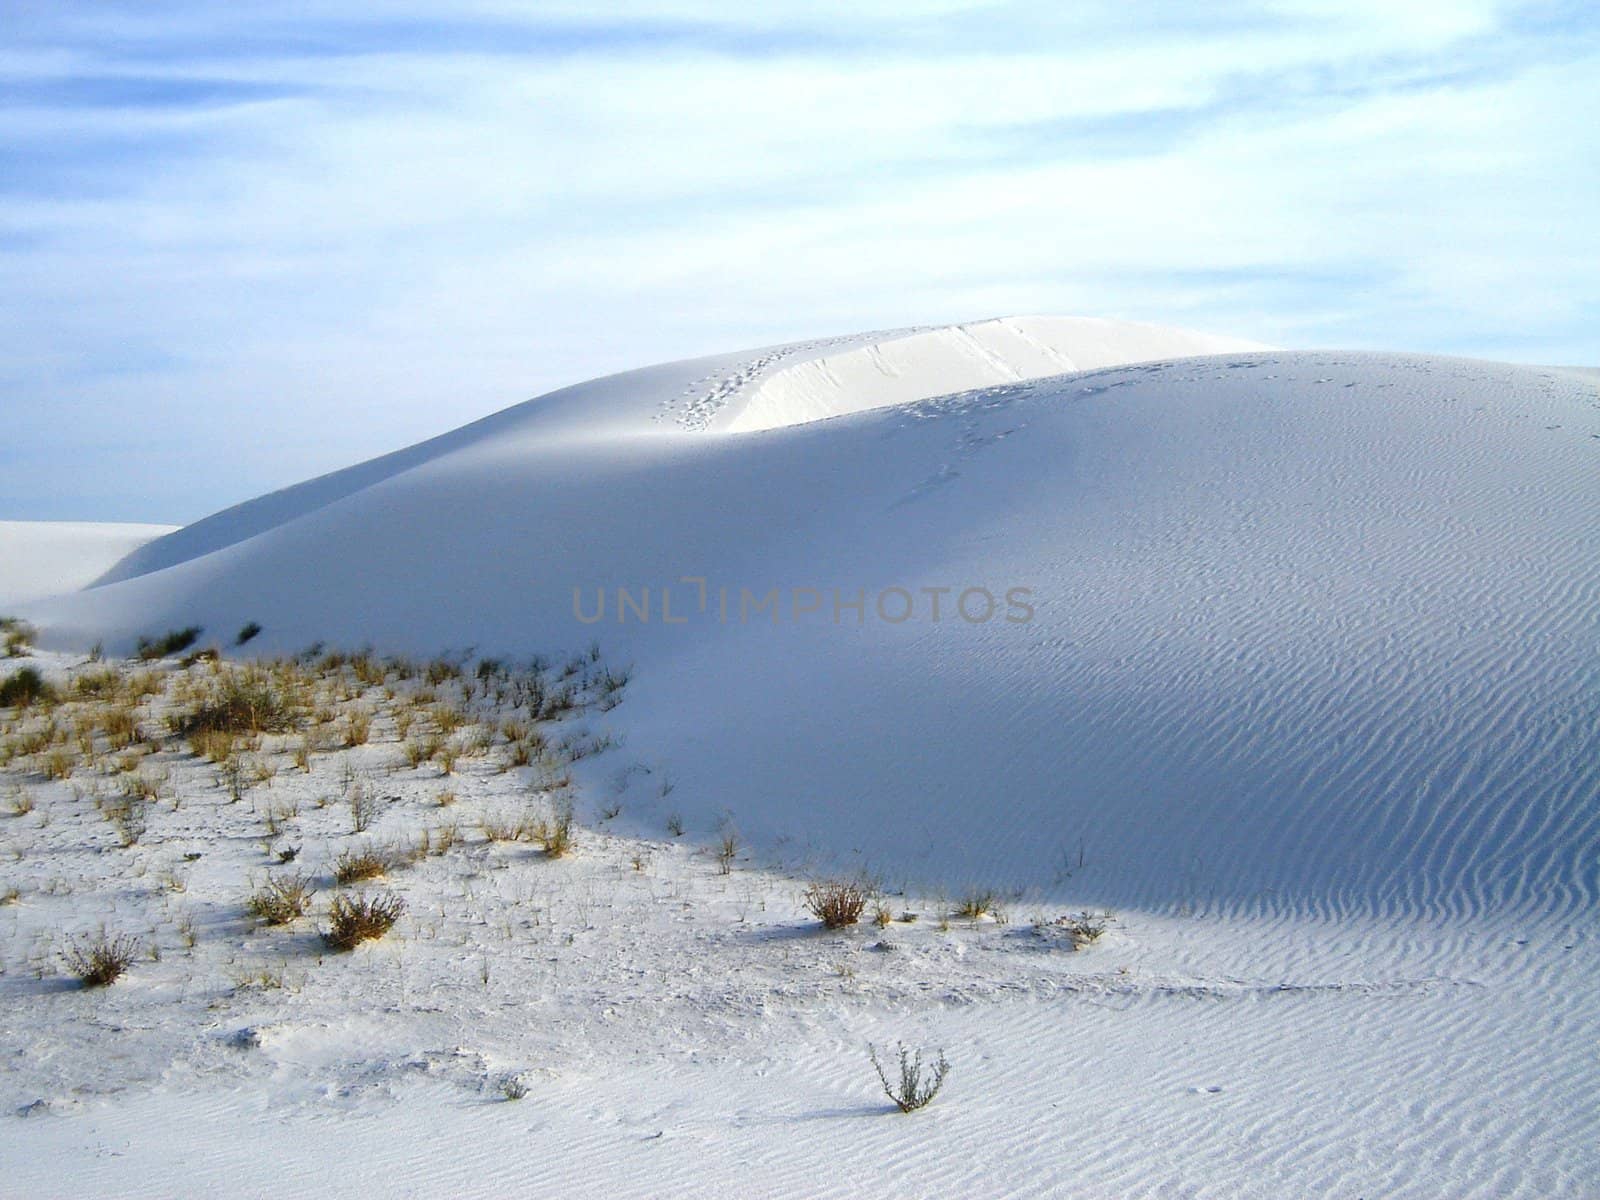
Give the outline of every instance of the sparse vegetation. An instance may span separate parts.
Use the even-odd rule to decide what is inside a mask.
[[[173,717],[171,721],[175,733],[187,737],[203,732],[244,733],[282,732],[291,728],[296,721],[295,706],[287,691],[264,669],[252,667],[220,671],[220,682],[211,693],[188,710]]]
[[[1064,915],[1056,919],[1055,924],[1066,930],[1076,950],[1095,943],[1107,931],[1114,920],[1114,914],[1109,911],[1084,911],[1079,913]]]
[[[241,647],[247,644],[262,632],[262,627],[259,623],[252,621],[246,624],[238,631],[234,643],[236,647]]]
[[[379,807],[377,798],[359,780],[350,788],[347,799],[351,817],[353,831],[358,834],[366,832],[378,815]]]
[[[63,955],[67,968],[85,988],[96,988],[109,985],[122,976],[139,954],[142,943],[130,935],[109,935],[102,930],[98,935],[70,943]]]
[[[147,800],[136,792],[129,792],[105,804],[104,811],[106,818],[116,830],[121,847],[127,849],[136,845],[144,835],[148,826]]]
[[[502,1098],[508,1101],[517,1101],[526,1097],[529,1092],[528,1086],[520,1077],[513,1075],[506,1075],[499,1081],[499,1090]]]
[[[391,892],[368,895],[336,896],[329,909],[330,928],[323,934],[326,944],[338,951],[350,951],[363,941],[381,939],[393,926],[405,910],[405,900]]]
[[[275,876],[247,899],[246,910],[253,917],[268,925],[284,925],[307,913],[314,892],[308,875],[295,873]]]
[[[996,891],[985,889],[976,889],[966,893],[957,905],[956,914],[966,919],[976,921],[996,910],[1000,899]]]
[[[29,648],[37,639],[37,631],[32,625],[16,617],[0,617],[0,644],[3,648],[5,656],[14,658],[26,656]]]
[[[343,851],[334,861],[333,872],[336,882],[342,886],[386,875],[398,865],[395,855],[389,851],[374,847]]]
[[[201,626],[189,626],[181,629],[170,630],[166,633],[157,637],[142,637],[137,640],[136,657],[142,661],[148,661],[175,656],[192,646],[199,638],[203,631]]]
[[[0,708],[26,708],[52,702],[56,696],[55,690],[46,682],[36,667],[25,666],[9,675],[0,686]]]
[[[808,888],[804,898],[807,909],[830,930],[857,924],[868,900],[868,891],[862,884],[852,881],[831,880],[815,883]]]
[[[570,797],[562,796],[554,802],[551,818],[543,826],[540,839],[547,855],[552,858],[561,858],[572,849],[574,818],[573,806]]]
[[[914,1054],[902,1044],[898,1048],[898,1079],[891,1080],[879,1059],[875,1047],[869,1045],[869,1056],[884,1092],[902,1113],[909,1113],[924,1107],[932,1101],[941,1089],[950,1069],[943,1050],[939,1051],[937,1060],[925,1067],[922,1050],[917,1050]]]

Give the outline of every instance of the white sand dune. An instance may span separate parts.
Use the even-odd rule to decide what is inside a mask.
[[[175,526],[150,524],[8,521],[0,521],[0,610],[19,603],[85,587],[140,546],[175,531]]]
[[[290,651],[314,642],[515,654],[600,643],[637,667],[629,752],[674,773],[691,808],[730,814],[757,841],[845,850],[873,869],[933,881],[1042,885],[1067,874],[1103,902],[1315,912],[1400,911],[1455,915],[1528,905],[1570,912],[1595,900],[1600,829],[1600,696],[1594,685],[1600,494],[1592,485],[1600,424],[1593,387],[1558,372],[1422,357],[1256,351],[1070,374],[905,405],[745,434],[687,429],[671,418],[715,394],[742,417],[784,373],[785,352],[659,368],[556,393],[417,448],[226,512],[138,550],[113,578],[186,552],[211,551],[38,610],[58,642],[126,644],[139,634],[197,622],[222,639],[248,620],[265,625],[261,646]],[[997,597],[994,619],[969,623],[954,608],[969,587]],[[651,595],[651,620],[618,619],[617,588]],[[876,600],[902,587],[916,608],[903,624],[881,619]],[[784,613],[740,611],[741,588],[757,600],[777,588]],[[1012,624],[1004,594],[1026,587],[1034,619]],[[786,357],[811,363],[851,358],[814,345]],[[1158,347],[1144,330],[1126,344],[1143,356]],[[939,621],[925,588],[945,588]],[[834,607],[864,593],[867,612]],[[969,342],[958,330],[932,352]]]
[[[1600,891],[1600,397],[1591,373],[1412,355],[1285,351],[1113,323],[1033,318],[848,338],[652,368],[555,392],[425,444],[247,503],[139,548],[90,590],[22,607],[63,650],[199,623],[219,640],[258,620],[263,651],[369,643],[385,650],[523,655],[600,646],[635,674],[613,722],[622,746],[582,765],[585,795],[618,798],[622,813],[566,868],[482,844],[402,878],[417,908],[403,936],[333,965],[310,962],[295,996],[219,992],[202,984],[281,945],[228,907],[253,848],[244,806],[222,804],[187,893],[220,933],[189,962],[168,956],[99,1001],[32,978],[33,949],[6,962],[0,1053],[18,1066],[4,1095],[34,1115],[0,1122],[0,1143],[30,1150],[0,1194],[218,1194],[257,1171],[267,1194],[921,1195],[1579,1197],[1600,1194],[1595,910]],[[796,879],[866,868],[924,920],[820,939],[803,922]],[[885,1116],[861,1048],[902,1038],[949,1049],[958,1071],[938,1104],[913,1118]],[[103,866],[60,784],[59,812],[17,861],[41,880]],[[1059,955],[1027,925],[1060,904],[1117,906],[1119,931],[1089,953]],[[696,849],[731,824],[778,873],[720,876]],[[1011,895],[1013,926],[933,922],[972,886]],[[44,898],[9,909],[11,945],[33,947],[68,902]],[[518,783],[487,771],[462,783],[464,807],[504,802]],[[683,814],[690,838],[651,845],[648,872],[627,866],[639,838],[661,839],[668,814]],[[535,1072],[529,1101],[490,1104],[497,1072]],[[393,820],[425,810],[427,785],[400,774]],[[337,847],[337,813],[308,804],[301,824]],[[193,841],[211,828],[189,800],[167,818]],[[122,880],[117,904],[170,904]],[[776,588],[779,609],[739,612]]]

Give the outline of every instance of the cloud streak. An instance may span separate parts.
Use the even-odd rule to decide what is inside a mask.
[[[1294,345],[1388,347],[1548,361],[1600,362],[1596,315],[1600,25],[1581,6],[1260,4],[1216,15],[1187,6],[965,4],[744,6],[683,1],[616,5],[598,22],[590,5],[432,4],[329,5],[291,22],[268,6],[154,3],[24,7],[0,63],[0,373],[11,429],[0,448],[0,516],[179,520],[445,429],[561,383],[646,362],[810,335],[1026,311],[1079,312],[1179,323]]]

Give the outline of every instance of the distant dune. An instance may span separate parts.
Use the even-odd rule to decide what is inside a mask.
[[[1583,373],[1408,355],[1290,352],[1119,322],[1029,318],[832,340],[653,368],[567,388],[413,448],[236,507],[134,551],[94,589],[27,609],[54,645],[129,645],[138,634],[196,622],[220,639],[257,620],[264,651],[294,651],[316,641],[411,651],[524,655],[603,643],[609,659],[633,663],[624,756],[677,780],[670,806],[704,822],[724,813],[759,844],[911,878],[1061,887],[1109,903],[1332,915],[1588,909],[1600,883],[1600,400]],[[659,825],[664,803],[629,807],[627,819]]]
[[[171,525],[64,522],[0,521],[0,609],[60,592],[81,589],[137,548],[176,529]]]

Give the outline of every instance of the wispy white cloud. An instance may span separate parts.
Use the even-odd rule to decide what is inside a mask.
[[[1293,344],[1387,346],[1553,361],[1600,361],[1595,319],[1600,237],[1590,211],[1600,194],[1600,25],[1579,5],[1271,3],[1237,6],[985,3],[742,5],[684,0],[614,5],[489,3],[328,4],[290,21],[274,6],[140,2],[26,7],[0,63],[0,374],[11,430],[0,446],[0,514],[179,519],[437,431],[565,381],[654,360],[812,334],[1027,310],[1101,313],[1171,321]]]

